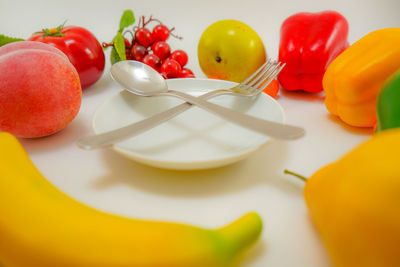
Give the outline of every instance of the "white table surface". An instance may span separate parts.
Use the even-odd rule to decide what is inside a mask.
[[[263,217],[264,229],[261,239],[248,254],[241,266],[258,267],[272,266],[287,267],[322,267],[331,265],[324,248],[309,219],[302,195],[303,183],[290,176],[283,175],[284,168],[309,176],[326,164],[335,160],[371,135],[371,130],[357,129],[347,126],[328,114],[323,102],[323,94],[310,94],[281,92],[278,100],[285,110],[288,123],[302,126],[308,131],[304,138],[294,141],[277,141],[265,147],[244,161],[225,167],[210,170],[178,172],[152,168],[128,160],[110,149],[87,151],[79,149],[76,145],[77,139],[93,133],[91,125],[94,112],[109,97],[117,93],[108,74],[109,63],[108,52],[106,69],[100,81],[90,88],[84,90],[81,109],[76,119],[61,132],[45,138],[21,141],[34,163],[49,180],[72,197],[101,210],[137,218],[156,219],[183,222],[206,227],[218,227],[230,222],[250,210],[256,211]],[[105,1],[84,0],[52,1],[36,1],[0,0],[0,33],[16,37],[28,38],[34,31],[57,26],[67,20],[67,25],[77,25],[89,29],[100,41],[110,41],[116,33],[123,10],[132,9],[137,17],[153,15],[167,25],[176,27],[176,33],[184,37],[182,41],[172,39],[168,41],[173,49],[184,49],[189,55],[188,67],[192,69],[197,77],[205,77],[199,66],[197,56],[197,44],[202,32],[213,22],[223,19],[237,19],[250,25],[260,36],[264,42],[268,55],[273,58],[277,58],[280,25],[286,17],[301,11],[315,12],[329,9],[338,11],[346,17],[350,25],[349,40],[351,44],[373,30],[388,27],[400,27],[400,0],[346,0],[260,1],[252,0],[244,1],[214,0],[192,1],[119,0]]]

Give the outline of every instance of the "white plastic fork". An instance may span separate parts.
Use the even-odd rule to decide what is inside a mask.
[[[151,117],[124,127],[101,134],[85,137],[77,142],[79,147],[87,150],[92,149],[99,148],[111,145],[130,137],[137,135],[162,123],[176,116],[189,108],[193,105],[187,102],[186,102],[168,110],[161,112]],[[273,62],[269,60],[264,64],[243,82],[229,89],[220,89],[211,91],[203,95],[199,96],[199,98],[205,100],[220,95],[231,94],[245,96],[255,96],[262,92],[278,74],[285,65],[278,62]],[[263,120],[269,124],[265,127],[265,122],[261,130],[268,133],[269,136],[280,139],[294,139],[303,136],[305,132],[303,128],[265,120]]]

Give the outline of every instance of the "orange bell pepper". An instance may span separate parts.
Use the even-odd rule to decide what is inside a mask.
[[[353,126],[362,127],[373,127],[376,122],[376,102],[377,96],[383,84],[394,72],[400,68],[400,28],[389,28],[374,31],[368,34],[349,47],[334,60],[328,67],[323,79],[323,87],[326,94],[325,104],[329,112],[339,117],[346,123]]]

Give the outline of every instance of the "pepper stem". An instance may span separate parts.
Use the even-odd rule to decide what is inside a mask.
[[[295,173],[286,169],[284,171],[285,174],[289,174],[294,176],[304,181],[305,183],[307,180],[307,178],[297,173]]]

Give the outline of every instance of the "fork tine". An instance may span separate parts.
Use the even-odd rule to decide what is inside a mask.
[[[275,63],[270,60],[272,59],[268,59],[268,61],[264,64],[255,72],[247,79],[239,85],[239,87],[251,93],[254,91],[253,85],[263,76],[265,72],[271,68]]]
[[[253,85],[253,87],[258,88],[264,83],[266,79],[272,75],[278,68],[279,70],[279,68],[281,64],[280,62],[275,62],[275,65],[268,70],[263,74],[263,76],[258,79],[256,84]]]
[[[250,76],[245,80],[237,86],[251,94],[255,94],[261,92],[266,88],[282,69],[284,67],[285,63],[282,64],[281,62],[273,61],[269,59]]]
[[[272,64],[271,59],[269,59],[260,67],[250,76],[239,85],[240,86],[246,85],[250,82],[257,76],[258,76],[261,71],[267,66],[271,66]]]
[[[268,73],[256,86],[257,87],[253,87],[253,93],[256,93],[261,92],[271,83],[273,79],[275,79],[278,73],[279,73],[283,66],[279,65],[282,63],[278,63],[272,70],[271,69]]]
[[[262,91],[272,82],[272,80],[276,78],[279,73],[283,68],[285,65],[285,63],[283,63],[280,67],[275,70],[271,75],[269,75],[267,82],[265,82],[259,90]]]
[[[252,94],[255,94],[260,92],[263,90],[259,87],[265,88],[264,84],[265,82],[279,67],[281,63],[279,62],[273,62],[273,64],[266,69],[260,76],[253,80],[253,82],[245,89]],[[271,82],[269,80],[267,85]],[[274,77],[275,78],[276,74]]]
[[[252,83],[250,85],[253,89],[257,90],[257,88],[259,88],[268,76],[275,71],[278,66],[279,68],[280,61],[279,63],[275,62],[273,62],[273,64],[268,68],[261,73],[257,79],[254,79]]]

